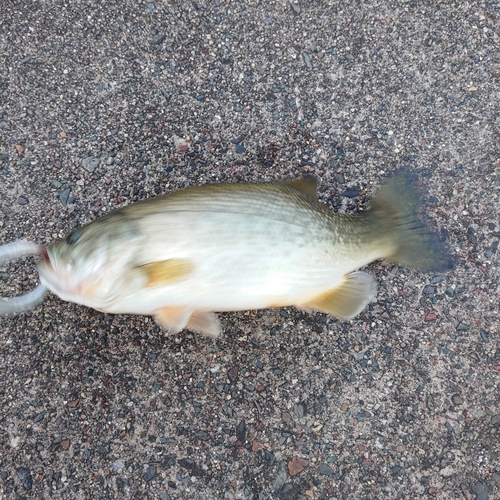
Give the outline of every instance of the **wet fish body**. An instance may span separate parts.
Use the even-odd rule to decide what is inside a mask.
[[[288,183],[208,185],[184,190],[124,207],[72,232],[64,239],[48,246],[46,258],[38,266],[42,283],[64,300],[75,302],[107,312],[153,315],[162,326],[174,332],[187,328],[209,335],[219,334],[220,326],[213,312],[232,311],[288,306],[320,310],[345,319],[355,316],[376,296],[376,281],[367,274],[356,270],[375,260],[384,258],[423,269],[441,268],[446,259],[435,239],[416,217],[413,190],[406,176],[396,176],[377,194],[366,214],[354,216],[335,214],[316,200],[314,181],[302,180]]]

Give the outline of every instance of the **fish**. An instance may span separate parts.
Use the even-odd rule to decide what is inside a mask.
[[[41,284],[63,300],[80,304],[111,314],[152,315],[160,326],[174,334],[185,329],[211,337],[219,335],[222,328],[216,313],[294,306],[300,309],[319,311],[347,321],[359,314],[376,298],[377,283],[373,276],[359,269],[379,259],[428,271],[448,268],[450,260],[444,244],[419,217],[420,202],[414,183],[407,174],[396,174],[375,195],[368,210],[352,215],[336,213],[317,200],[317,180],[306,179],[260,184],[209,184],[185,189],[125,206],[72,231],[66,237],[47,246],[37,266]]]

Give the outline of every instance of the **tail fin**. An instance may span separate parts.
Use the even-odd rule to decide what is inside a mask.
[[[383,235],[389,239],[391,243],[396,249],[394,253],[386,257],[386,259],[402,265],[429,271],[443,271],[452,267],[452,263],[444,244],[419,218],[418,213],[421,203],[416,188],[409,175],[405,173],[398,173],[383,186],[373,199],[369,210],[366,215]]]

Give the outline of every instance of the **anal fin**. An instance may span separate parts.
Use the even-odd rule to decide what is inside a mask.
[[[320,295],[301,307],[310,308],[327,313],[345,320],[349,320],[361,312],[366,306],[370,302],[375,298],[377,289],[377,284],[374,278],[368,274],[360,271],[349,274],[345,276],[343,282],[337,287]]]

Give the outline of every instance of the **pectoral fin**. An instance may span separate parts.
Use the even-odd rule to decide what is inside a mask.
[[[302,307],[315,309],[327,313],[345,320],[351,319],[361,312],[366,306],[371,301],[376,297],[377,285],[375,279],[366,273],[358,271],[345,276],[343,282],[339,286],[332,290],[322,294],[306,304]]]
[[[220,323],[216,315],[210,312],[200,311],[194,311],[188,307],[179,306],[177,307],[163,307],[156,312],[155,319],[159,325],[173,333],[177,333],[184,329],[188,329],[194,332],[202,334],[209,337],[214,337],[218,336],[221,330]]]
[[[138,267],[138,269],[146,274],[147,280],[146,286],[148,287],[166,284],[178,280],[190,274],[193,269],[193,265],[189,260],[183,259],[178,259],[174,258],[165,260],[148,263]]]

